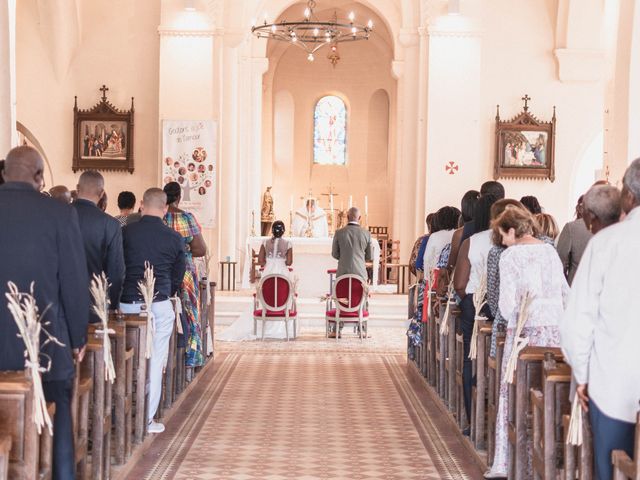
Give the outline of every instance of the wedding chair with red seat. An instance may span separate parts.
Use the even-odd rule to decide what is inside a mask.
[[[258,320],[262,320],[262,334],[261,338],[264,339],[264,334],[265,326],[267,321],[280,321],[285,323],[285,327],[287,342],[289,339],[289,322],[293,321],[293,339],[297,334],[297,322],[296,299],[293,287],[290,280],[286,276],[278,274],[270,274],[265,276],[261,279],[255,299],[254,312],[254,335],[257,335],[257,324]]]
[[[340,337],[340,324],[356,324],[358,328],[360,339],[366,338],[368,327],[368,317],[369,319],[367,286],[362,278],[356,275],[349,274],[337,277],[332,289],[331,298],[327,301],[326,322],[326,335],[329,336],[331,325],[335,325],[336,340]]]

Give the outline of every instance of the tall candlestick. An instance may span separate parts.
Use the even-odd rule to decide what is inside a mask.
[[[349,197],[349,208],[352,208],[353,206],[353,198],[351,194]]]
[[[364,198],[365,206],[365,215],[368,215],[369,211],[368,210],[368,197],[369,196],[365,195],[365,200]]]
[[[290,198],[290,211],[293,211],[294,202],[293,195],[291,195]]]

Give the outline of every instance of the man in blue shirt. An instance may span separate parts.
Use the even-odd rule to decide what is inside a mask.
[[[170,299],[180,289],[185,273],[185,247],[182,237],[163,222],[167,209],[167,196],[160,188],[151,188],[145,192],[141,207],[143,217],[138,221],[123,228],[123,241],[126,272],[121,299],[120,307],[123,313],[139,313],[144,302],[141,294],[138,289],[138,282],[144,278],[145,265],[148,261],[153,268],[155,279],[155,296],[151,309],[154,319],[153,349],[150,361],[150,375],[148,420],[150,433],[160,433],[164,431],[164,425],[153,421],[161,396],[163,367],[167,359],[170,338],[175,320],[175,315]]]

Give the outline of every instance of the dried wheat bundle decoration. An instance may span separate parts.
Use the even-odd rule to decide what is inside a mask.
[[[440,330],[440,334],[444,336],[448,335],[449,329],[448,320],[449,318],[451,305],[454,303],[454,296],[453,298],[454,293],[453,278],[452,278],[448,286],[447,293],[447,302],[445,311],[444,316],[441,323]]]
[[[505,376],[508,383],[514,383],[514,374],[516,370],[518,355],[528,344],[530,338],[521,336],[525,325],[528,319],[528,313],[532,298],[528,292],[522,297],[516,328],[514,335],[514,341],[511,353],[508,359]]]
[[[577,391],[576,393],[572,405],[570,421],[568,428],[568,432],[566,442],[568,445],[581,446],[583,442],[583,424],[582,417],[583,415]]]
[[[425,323],[431,319],[432,313],[431,314],[432,306],[431,294],[434,290],[435,274],[435,269],[430,269],[428,277],[428,283],[425,288],[425,294],[427,297],[427,301],[426,318],[422,320]]]
[[[486,304],[487,282],[486,274],[481,276],[480,282],[473,296],[473,302],[475,310],[475,316],[470,348],[469,358],[473,360],[477,358],[477,338],[479,331],[479,321],[486,320],[486,317],[480,314],[482,309]]]
[[[18,337],[22,339],[25,345],[25,366],[33,382],[34,396],[33,408],[34,412],[34,420],[38,433],[46,426],[52,435],[53,429],[52,422],[48,412],[42,386],[41,372],[50,371],[51,365],[50,360],[47,368],[41,367],[39,362],[40,352],[40,334],[45,333],[46,339],[42,346],[52,342],[60,346],[64,346],[61,342],[47,332],[40,320],[39,312],[34,295],[34,286],[32,282],[30,294],[21,293],[13,282],[8,282],[9,292],[5,294],[8,301],[8,308],[18,328]]]
[[[109,306],[108,291],[109,286],[107,278],[103,271],[100,276],[93,274],[90,287],[90,292],[93,299],[92,311],[100,318],[102,328],[95,331],[96,334],[102,335],[103,340],[105,379],[113,384],[116,378],[116,374],[111,351],[111,342],[109,335],[116,332],[108,327],[108,310]]]
[[[212,300],[211,289],[209,284],[210,272],[210,262],[212,257],[210,253],[209,248],[207,247],[204,259],[204,277],[207,281],[206,290],[206,304],[207,306],[211,305]]]
[[[170,298],[174,308],[175,316],[176,332],[179,334],[184,334],[181,320],[181,316],[183,312],[182,302],[179,296],[175,294],[175,296]]]
[[[147,324],[147,343],[146,347],[145,358],[151,358],[153,351],[153,339],[155,331],[154,324],[154,317],[152,309],[153,300],[155,296],[155,278],[152,265],[147,261],[145,264],[145,268],[143,280],[139,281],[138,285],[138,289],[142,296],[146,306]]]

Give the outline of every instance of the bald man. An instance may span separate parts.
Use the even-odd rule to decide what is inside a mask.
[[[49,190],[49,194],[52,198],[57,200],[65,204],[71,204],[71,193],[67,187],[63,185],[58,185],[53,187]]]
[[[337,277],[347,274],[354,274],[359,276],[366,282],[368,277],[366,269],[366,262],[372,260],[371,245],[371,236],[370,232],[360,227],[361,214],[358,208],[354,207],[348,210],[347,215],[348,225],[336,231],[333,239],[332,252],[332,256],[338,260]]]
[[[76,210],[38,192],[43,182],[43,160],[35,149],[27,146],[13,148],[7,155],[4,170],[5,184],[0,187],[0,223],[11,228],[0,229],[0,288],[3,294],[9,281],[15,282],[21,292],[29,292],[32,281],[36,300],[46,329],[61,342],[62,346],[52,342],[42,346],[42,366],[50,365],[51,369],[43,374],[45,398],[55,404],[53,451],[53,477],[57,479],[73,479],[75,469],[71,413],[71,400],[74,372],[73,355],[81,359],[86,341],[89,307],[88,278],[83,245]],[[16,325],[4,302],[0,303],[0,370],[23,370],[25,346],[17,336]]]
[[[122,240],[122,234],[120,224],[116,219],[105,213],[98,206],[100,199],[104,197],[104,178],[100,173],[94,170],[89,170],[82,173],[77,186],[78,198],[72,205],[77,212],[84,243],[88,273],[90,280],[94,274],[100,276],[103,271],[106,275],[110,285],[109,290],[110,309],[114,310],[119,308],[120,297],[125,273]],[[91,311],[90,322],[95,323],[101,320]]]
[[[167,226],[163,220],[167,210],[167,197],[164,191],[158,188],[152,188],[145,191],[141,206],[142,218],[137,222],[128,225],[123,228],[123,238],[126,273],[120,307],[123,313],[139,313],[144,302],[138,288],[138,282],[144,278],[145,262],[149,262],[154,268],[156,295],[151,308],[154,318],[155,333],[153,339],[153,349],[150,361],[149,388],[148,430],[151,434],[164,432],[164,425],[153,421],[160,399],[162,388],[162,371],[168,355],[169,343],[175,320],[175,314],[170,300],[179,290],[183,281],[186,267],[186,252],[184,240],[179,234]]]

